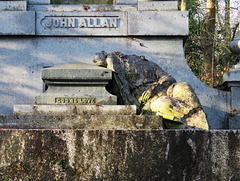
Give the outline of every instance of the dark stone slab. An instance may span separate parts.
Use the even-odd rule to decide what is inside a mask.
[[[25,130],[18,130],[0,129],[0,179],[11,180],[116,180],[240,180],[240,175],[239,171],[240,165],[240,152],[239,131],[207,131],[185,130],[180,131],[144,130]]]

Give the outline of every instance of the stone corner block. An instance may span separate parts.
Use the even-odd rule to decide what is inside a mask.
[[[234,86],[236,87],[240,87],[240,69],[230,69],[230,71],[225,73],[223,76],[222,81],[223,84],[227,84],[230,87]]]
[[[151,1],[147,2],[144,1],[140,2],[142,1],[138,2],[138,10],[141,11],[169,11],[178,10],[178,2],[176,1]]]
[[[184,11],[131,11],[133,12],[128,12],[129,19],[128,24],[128,35],[147,36],[187,36],[189,32],[188,25],[188,12]]]
[[[25,1],[0,1],[0,11],[26,11],[27,9],[27,2]]]
[[[21,11],[1,11],[0,14],[0,35],[35,35],[35,12]]]

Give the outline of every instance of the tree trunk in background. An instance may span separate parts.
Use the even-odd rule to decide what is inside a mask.
[[[231,35],[230,20],[230,0],[225,0],[225,29],[224,36],[224,40],[229,41],[231,40]]]
[[[204,56],[203,63],[203,70],[206,75],[209,75],[212,71],[212,65],[214,57],[214,42],[215,24],[215,0],[207,0],[207,7],[205,19],[204,25],[203,36],[204,40],[203,45],[204,46],[203,51]]]
[[[187,0],[181,0],[181,11],[186,11],[187,7],[186,9],[187,5]]]

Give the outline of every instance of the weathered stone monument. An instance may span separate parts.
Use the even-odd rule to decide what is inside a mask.
[[[1,125],[2,128],[25,128],[66,129],[72,128],[77,129],[162,129],[162,118],[158,116],[140,116],[136,115],[136,105],[117,105],[117,97],[107,92],[105,88],[109,80],[112,80],[112,71],[113,70],[80,62],[75,64],[66,64],[42,69],[42,77],[46,90],[40,95],[36,97],[36,104],[32,105],[14,105],[14,115],[22,116],[21,121],[14,119]],[[37,120],[34,116],[38,116]]]
[[[46,68],[42,70],[42,78],[44,82],[48,89],[41,95],[36,97],[36,104],[51,105],[58,104],[95,105],[93,104],[116,105],[117,103],[117,97],[111,94],[106,91],[105,87],[112,78],[112,71],[109,69],[99,67],[90,65],[85,63],[79,63],[75,64],[69,64]]]
[[[64,5],[51,5],[50,1],[44,0],[38,1],[31,0],[27,1],[15,1],[7,2],[1,1],[0,23],[5,25],[0,27],[2,54],[0,58],[0,69],[3,74],[1,83],[0,104],[0,114],[13,114],[13,105],[18,104],[35,104],[35,99],[42,91],[41,69],[45,67],[54,66],[79,62],[91,63],[92,56],[97,52],[104,50],[108,52],[120,51],[126,54],[130,54],[143,55],[148,59],[156,63],[175,78],[179,82],[188,82],[192,86],[200,101],[206,114],[210,126],[214,129],[227,128],[230,109],[230,93],[221,91],[215,90],[205,85],[195,77],[187,65],[184,56],[183,45],[184,39],[188,34],[188,16],[187,12],[178,11],[177,5],[177,1],[133,1],[119,0],[112,2],[116,4],[100,4],[76,5],[72,4]]]
[[[50,4],[50,0],[17,0],[15,1],[0,1],[0,133],[0,180],[7,180],[239,180],[239,162],[240,156],[239,131],[225,130],[211,130],[207,131],[191,130],[162,130],[162,118],[158,116],[146,116],[136,115],[136,106],[113,105],[116,101],[116,97],[106,92],[104,87],[111,76],[109,70],[98,68],[83,64],[76,65],[77,61],[91,64],[93,54],[100,51],[113,52],[118,51],[125,54],[143,56],[159,65],[162,69],[170,74],[179,82],[188,82],[196,93],[203,108],[212,129],[225,129],[229,127],[228,123],[231,106],[231,92],[215,90],[203,84],[193,75],[184,58],[183,43],[188,34],[188,13],[179,11],[177,7],[177,1],[154,1],[120,0],[107,1],[108,4],[89,4],[97,1],[73,0],[58,0],[67,4]],[[74,4],[84,2],[88,4]]]

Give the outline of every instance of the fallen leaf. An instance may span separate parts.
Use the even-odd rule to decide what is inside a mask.
[[[230,113],[232,117],[236,115],[238,112],[235,108],[232,108],[231,111],[231,113]]]
[[[88,6],[83,5],[83,9],[86,10],[90,9],[90,7]]]

